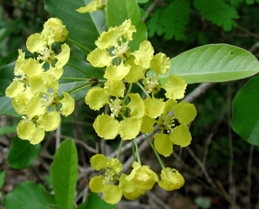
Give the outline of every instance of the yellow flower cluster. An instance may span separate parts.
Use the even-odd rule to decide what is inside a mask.
[[[107,6],[106,5],[107,0],[93,0],[93,1],[86,5],[86,6],[78,8],[80,9],[75,10],[80,13],[84,13],[88,12],[91,13],[89,12],[94,12],[98,10],[103,9]]]
[[[141,132],[145,134],[153,132],[156,124],[159,128],[161,132],[154,135],[154,145],[156,152],[166,157],[171,155],[173,151],[173,145],[179,145],[184,148],[189,145],[191,141],[191,136],[188,125],[193,121],[197,114],[195,106],[187,102],[178,102],[178,100],[183,98],[187,84],[181,77],[174,75],[169,75],[167,81],[163,86],[160,82],[160,76],[166,75],[171,65],[170,60],[165,54],[161,53],[154,55],[154,50],[150,42],[146,40],[142,42],[137,50],[132,51],[130,47],[134,32],[136,32],[136,28],[131,24],[131,20],[127,19],[119,26],[109,28],[107,32],[102,33],[95,43],[97,47],[93,51],[88,54],[87,59],[93,67],[105,68],[104,78],[108,80],[104,83],[104,87],[95,87],[88,91],[85,101],[92,110],[99,110],[107,104],[110,110],[96,117],[93,126],[97,134],[107,140],[114,139],[119,135],[124,140],[132,140]],[[136,198],[152,188],[156,181],[162,189],[169,190],[179,189],[184,184],[184,180],[182,176],[177,170],[163,167],[161,174],[161,181],[158,177],[149,167],[136,162],[132,165],[133,169],[129,175],[123,174],[119,177],[117,176],[122,169],[122,164],[116,159],[108,159],[102,155],[95,155],[91,160],[91,164],[94,169],[99,170],[102,168],[106,169],[105,177],[101,176],[95,177],[90,181],[90,187],[93,192],[103,192],[105,201],[112,204],[117,203],[123,196],[131,200]],[[131,91],[133,84],[137,84],[144,93],[142,97],[137,93],[132,93]],[[164,97],[158,94],[161,90],[165,91]],[[117,185],[113,183],[119,181]]]
[[[168,191],[170,191],[181,188],[185,182],[181,174],[176,170],[168,167],[162,170],[161,175],[161,181],[155,172],[151,170],[149,166],[145,165],[141,166],[138,162],[134,161],[132,165],[133,169],[129,175],[122,173],[119,178],[119,174],[123,167],[119,160],[115,158],[107,159],[103,154],[97,154],[92,157],[90,161],[93,168],[98,171],[102,169],[106,169],[104,177],[101,175],[93,177],[90,181],[89,186],[92,191],[97,193],[100,192],[104,193],[104,199],[107,203],[114,204],[118,203],[121,199],[123,195],[126,199],[133,200],[143,194],[148,190],[152,189],[155,183],[158,183],[160,187]],[[114,183],[119,182],[118,185]]]
[[[41,33],[35,33],[28,37],[26,44],[28,51],[37,55],[36,59],[34,58],[25,58],[25,52],[19,50],[19,56],[15,64],[14,73],[15,77],[12,83],[6,88],[6,96],[13,98],[12,103],[14,108],[18,114],[22,115],[22,120],[18,123],[17,130],[18,137],[22,139],[29,140],[33,145],[41,142],[45,135],[45,131],[52,131],[58,128],[60,121],[60,114],[66,116],[72,113],[74,109],[74,100],[68,93],[64,92],[62,96],[58,95],[59,84],[58,81],[63,73],[63,66],[68,62],[70,55],[70,47],[65,43],[61,45],[61,51],[58,55],[52,50],[52,46],[57,42],[63,42],[67,39],[68,32],[60,19],[56,18],[50,18],[44,25],[44,27]]]

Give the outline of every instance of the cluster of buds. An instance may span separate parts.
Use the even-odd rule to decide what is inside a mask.
[[[61,51],[58,55],[53,51],[52,46],[57,42],[63,42],[67,39],[68,32],[60,19],[56,18],[50,18],[44,25],[42,32],[33,34],[27,38],[26,46],[29,52],[36,54],[36,58],[25,58],[25,53],[20,48],[19,52],[19,56],[15,64],[14,73],[15,77],[12,83],[6,88],[6,96],[13,98],[12,103],[15,110],[18,114],[22,115],[22,120],[18,123],[17,130],[18,137],[25,140],[29,140],[31,144],[35,144],[39,143],[44,139],[45,131],[52,131],[58,128],[61,119],[60,114],[67,116],[74,111],[74,99],[67,93],[62,91],[62,95],[58,95],[59,89],[59,85],[58,81],[63,73],[63,66],[68,62],[70,55],[70,47],[65,43],[61,45]]]
[[[94,110],[99,110],[107,104],[110,110],[96,117],[93,126],[98,135],[106,140],[110,140],[114,139],[119,135],[122,140],[131,140],[137,137],[140,133],[147,134],[154,132],[154,126],[157,125],[160,131],[154,135],[154,151],[166,157],[170,156],[173,151],[173,145],[178,145],[182,147],[188,146],[191,142],[191,136],[188,125],[193,121],[197,114],[195,106],[187,102],[177,102],[184,97],[184,95],[187,84],[181,77],[174,75],[169,75],[166,83],[162,85],[160,82],[160,77],[166,75],[171,65],[170,60],[165,54],[161,53],[154,55],[154,50],[150,42],[146,40],[142,42],[137,50],[131,51],[130,45],[133,40],[132,34],[137,31],[135,26],[131,24],[131,20],[127,19],[119,26],[109,28],[107,32],[102,33],[95,43],[97,47],[93,51],[88,54],[87,59],[93,67],[105,68],[105,72],[104,76],[107,80],[103,87],[95,87],[88,91],[84,101]],[[117,159],[107,159],[102,155],[92,156],[91,163],[96,170],[106,169],[105,177],[101,176],[93,178],[90,183],[90,187],[93,192],[103,192],[105,200],[109,203],[114,204],[118,202],[123,195],[128,199],[132,200],[145,193],[146,190],[150,190],[156,182],[165,190],[171,190],[178,189],[184,184],[184,180],[180,173],[176,170],[162,166],[161,179],[146,165],[142,165],[134,160],[133,169],[129,175],[123,174],[119,177],[118,176],[123,167]],[[131,93],[134,83],[142,90],[142,96],[138,93]],[[108,194],[108,190],[117,194],[112,196]],[[164,96],[158,92],[165,91]],[[113,183],[119,181],[117,185]]]

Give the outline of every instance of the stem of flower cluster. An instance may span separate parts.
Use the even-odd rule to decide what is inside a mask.
[[[123,141],[122,138],[119,146],[118,155],[117,153],[117,158],[118,160],[121,152],[121,150],[123,143]]]
[[[151,99],[150,95],[149,95],[144,87],[138,82],[135,83],[141,88],[141,89],[145,94],[145,95]]]
[[[128,95],[131,91],[132,89],[132,85],[131,83],[126,94],[123,100],[123,103],[125,103],[128,97]]]
[[[82,78],[70,77],[62,77],[58,80],[67,80],[80,81],[88,81],[91,79],[86,78]]]
[[[133,161],[135,161],[135,153],[134,140],[132,140],[132,149]]]
[[[73,65],[69,63],[65,64],[79,71],[87,76],[91,78],[93,78],[93,76],[92,76],[83,70],[79,68],[78,67]]]
[[[145,136],[148,141],[156,156],[158,160],[160,165],[161,165],[162,169],[165,169],[165,167],[160,157],[155,148],[153,144],[147,135],[145,133]]]
[[[134,137],[133,141],[134,139],[135,149],[137,156],[138,163],[141,165],[140,155],[139,152],[137,143],[135,138]]]

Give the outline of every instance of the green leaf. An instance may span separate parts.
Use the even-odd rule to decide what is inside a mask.
[[[81,7],[86,5],[83,0],[45,0],[45,6],[46,10],[54,17],[57,17],[61,19],[69,32],[69,40],[77,46],[83,53],[87,54],[95,48],[95,41],[98,37],[101,32],[106,29],[106,24],[105,19],[101,11],[98,11],[92,14],[86,13],[79,13],[75,11],[77,9]]]
[[[9,164],[12,168],[19,169],[24,169],[30,167],[35,160],[38,156],[41,148],[41,145],[39,144],[35,145],[29,144],[31,143],[27,140],[22,140],[17,137],[14,137],[12,141],[12,142],[9,153],[8,152],[7,160]]]
[[[232,104],[233,108],[232,119],[232,129],[238,134],[245,140],[249,143],[255,145],[259,145],[259,75],[257,75],[257,76],[249,80],[242,89],[238,92],[233,100]]]
[[[158,7],[154,10],[155,11],[151,13],[150,17],[147,22],[148,31],[148,35],[149,37],[153,37],[156,34],[160,36],[165,32],[163,31],[165,31],[163,26],[162,26],[160,22],[161,16],[163,12],[163,9],[162,9]]]
[[[145,24],[141,21],[139,9],[138,5],[136,1],[137,0],[108,0],[107,3],[107,24],[108,28],[118,26],[123,23],[126,19],[131,19],[132,23],[136,28],[137,32],[133,33],[133,41],[130,42],[130,46],[132,51],[133,51],[139,48],[139,44],[145,40],[147,39],[147,32]]]
[[[238,47],[233,46],[224,44],[212,44],[199,47],[195,48],[185,52],[171,59],[171,66],[167,75],[173,74],[181,76],[188,83],[218,82],[222,82],[241,79],[251,76],[259,72],[259,63],[257,59],[249,52],[245,50]],[[160,79],[163,84],[167,79],[167,77]]]
[[[5,205],[6,209],[53,209],[57,207],[51,207],[51,205],[55,205],[55,201],[54,196],[50,194],[46,191],[42,185],[35,184],[31,182],[22,182],[17,185],[17,187],[13,191],[7,194],[4,200]]]
[[[231,27],[237,25],[234,19],[238,19],[240,17],[239,16],[236,10],[232,7],[225,3],[224,0],[194,0],[194,5],[196,9],[200,10],[200,13],[204,15],[206,19],[212,22],[218,26],[223,26],[224,31],[229,31],[233,28]]]
[[[71,138],[63,142],[58,149],[54,156],[54,161],[51,166],[51,179],[58,207],[58,208],[63,209],[72,209],[73,207],[74,198],[74,194],[76,187],[77,178],[78,174],[77,167],[78,162],[77,157],[77,152],[74,144]]]
[[[137,3],[140,4],[144,4],[149,2],[149,0],[137,0]]]
[[[6,171],[2,171],[1,173],[0,171],[0,189],[3,187],[5,180]]]
[[[161,24],[164,28],[165,35],[165,39],[169,40],[170,39],[174,37],[175,37],[176,40],[182,40],[184,37],[184,33],[186,29],[186,25],[188,24],[189,20],[189,15],[190,5],[188,2],[182,1],[175,1],[170,4],[170,6],[165,8],[161,14],[160,20]]]
[[[98,196],[98,194],[94,193],[92,193],[88,195],[87,200],[86,202],[81,204],[82,205],[79,205],[77,209],[116,209],[117,205],[112,205],[107,203]]]
[[[5,127],[1,127],[0,130],[0,136],[3,135],[10,133],[15,133],[16,132],[16,128],[12,126],[3,126]]]
[[[13,80],[14,76],[14,67],[15,63],[14,62],[0,68],[0,81],[1,85],[0,86],[0,116],[3,115],[9,115],[15,117],[19,117],[19,115],[17,114],[13,108],[12,103],[12,99],[5,96],[5,91],[6,89],[10,84]]]

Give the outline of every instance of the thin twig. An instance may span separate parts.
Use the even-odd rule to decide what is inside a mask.
[[[161,206],[162,206],[163,209],[169,209],[171,208],[167,205],[159,198],[152,192],[150,191],[146,191],[146,194],[153,199]]]
[[[144,22],[146,22],[150,15],[153,11],[157,5],[161,0],[155,0],[146,11],[147,15],[147,17],[143,17],[142,20]]]
[[[55,136],[56,134],[56,152],[58,148],[59,148],[61,140],[60,141],[61,136],[60,138],[61,134],[61,122],[58,128],[57,128],[56,132]]]

